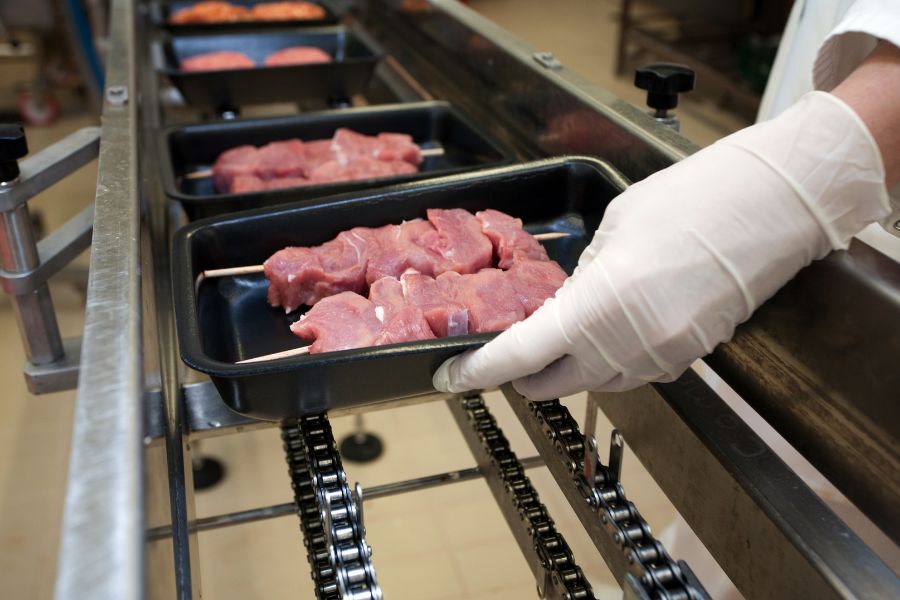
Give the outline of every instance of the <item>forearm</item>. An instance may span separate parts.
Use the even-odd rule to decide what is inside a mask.
[[[877,143],[884,163],[886,186],[891,189],[900,182],[900,49],[887,41],[880,41],[870,55],[840,84],[831,93],[851,107],[865,124]]]

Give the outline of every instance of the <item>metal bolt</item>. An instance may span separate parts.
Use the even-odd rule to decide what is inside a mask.
[[[107,88],[106,95],[107,101],[116,106],[122,106],[128,102],[128,91],[125,86],[118,85]]]
[[[221,422],[215,420],[207,421],[207,425],[212,428],[218,428],[222,426]]]
[[[893,224],[893,228],[898,231],[900,231],[900,219]]]

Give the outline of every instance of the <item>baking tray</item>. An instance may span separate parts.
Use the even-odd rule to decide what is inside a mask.
[[[151,50],[155,69],[170,79],[188,103],[198,107],[211,107],[221,111],[251,104],[312,100],[344,100],[364,91],[382,54],[376,44],[361,31],[342,26],[321,28],[248,34],[186,35],[171,35],[153,43]],[[259,64],[272,52],[292,46],[312,46],[320,48],[333,56],[335,62],[317,64],[195,72],[185,72],[180,69],[181,60],[199,54],[227,50],[241,51]]]
[[[149,4],[149,14],[154,25],[179,33],[216,33],[237,31],[279,29],[299,27],[319,27],[338,23],[340,16],[329,3],[319,0],[311,1],[325,9],[326,17],[319,19],[272,21],[245,21],[222,23],[198,24],[172,24],[168,23],[169,16],[179,10],[197,4],[199,0],[190,1],[160,2],[153,2]],[[258,4],[279,0],[228,0],[231,4],[250,8]]]
[[[192,368],[209,374],[226,404],[239,413],[262,419],[279,420],[322,411],[432,393],[431,375],[446,358],[488,342],[495,334],[479,334],[287,358],[262,363],[234,364],[240,360],[293,348],[306,343],[289,332],[288,324],[299,317],[303,309],[289,315],[266,304],[267,282],[262,274],[208,280],[195,292],[194,280],[202,270],[263,263],[273,253],[287,245],[316,245],[333,238],[338,232],[356,226],[377,226],[423,216],[427,208],[498,209],[523,219],[529,232],[566,231],[573,235],[544,244],[550,255],[570,274],[602,218],[606,205],[628,185],[626,179],[607,163],[589,157],[563,157],[393,186],[380,190],[332,197],[318,203],[301,203],[200,221],[180,229],[174,236],[173,278],[177,327],[182,359]]]
[[[480,130],[462,114],[445,102],[425,102],[327,111],[297,116],[200,124],[173,128],[164,133],[162,164],[165,190],[169,196],[182,202],[189,218],[193,219],[351,191],[458,172],[478,167],[498,166],[512,161],[514,152]],[[262,145],[273,141],[294,138],[309,140],[329,138],[338,127],[347,127],[370,136],[385,131],[407,133],[424,148],[439,146],[445,149],[444,155],[425,158],[418,173],[384,178],[333,183],[289,189],[242,194],[218,194],[214,192],[212,178],[188,180],[181,177],[187,172],[210,168],[221,152],[243,144]]]

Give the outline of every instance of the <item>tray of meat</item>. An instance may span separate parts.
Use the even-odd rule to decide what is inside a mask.
[[[445,102],[423,102],[327,111],[296,116],[199,124],[173,128],[164,133],[163,177],[167,195],[180,201],[192,219],[334,194],[352,190],[508,163],[514,158],[512,152],[477,128],[466,117]]]
[[[167,76],[191,105],[223,110],[236,108],[243,105],[316,99],[347,99],[365,89],[381,56],[380,50],[362,31],[341,26],[323,28],[248,34],[188,35],[171,35],[153,43],[152,54],[155,68],[160,73]]]
[[[312,26],[323,26],[337,24],[339,17],[328,3],[320,1],[313,2],[302,0],[284,1],[262,0],[194,0],[196,1],[154,2],[149,5],[150,16],[155,25],[180,33],[203,33],[235,31],[239,30]]]
[[[174,243],[174,274],[176,320],[182,358],[190,367],[209,374],[225,402],[235,411],[261,419],[278,420],[326,410],[432,393],[431,375],[446,358],[484,343],[498,332],[535,311],[559,287],[590,240],[609,202],[627,186],[627,181],[609,164],[592,158],[566,157],[455,175],[329,198],[320,203],[298,203],[195,222],[176,232]],[[210,271],[242,266],[241,274]],[[268,357],[275,352],[292,356]]]

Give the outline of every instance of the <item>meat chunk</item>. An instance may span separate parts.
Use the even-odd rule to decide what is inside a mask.
[[[268,2],[258,4],[251,9],[251,18],[254,20],[271,21],[294,20],[313,20],[322,19],[327,16],[324,8],[316,4],[300,1],[288,1],[284,2]]]
[[[193,56],[183,59],[180,64],[181,70],[187,72],[212,71],[251,68],[256,67],[256,63],[246,55],[240,52],[232,51],[218,51]]]
[[[230,183],[230,193],[247,193],[260,192],[269,189],[269,183],[261,179],[255,175],[246,175],[242,174],[234,177]]]
[[[326,183],[355,180],[372,179],[418,172],[416,167],[404,161],[383,161],[368,157],[355,157],[348,165],[337,160],[330,160],[321,164],[310,172],[309,178],[317,183]]]
[[[307,173],[306,157],[303,143],[298,138],[289,140],[272,142],[259,148],[257,157],[256,174],[261,178],[267,180],[286,177],[304,177]]]
[[[220,193],[227,193],[232,191],[232,181],[237,175],[256,176],[259,163],[259,152],[256,147],[249,145],[243,145],[229,150],[219,155],[213,166],[213,184],[216,191]]]
[[[203,1],[179,10],[170,15],[168,19],[168,23],[177,25],[190,24],[205,24],[233,22],[247,20],[250,15],[250,10],[241,6],[236,6],[224,1]]]
[[[522,221],[507,214],[493,209],[476,212],[476,219],[481,223],[483,233],[490,239],[493,246],[498,268],[503,269],[508,269],[513,266],[514,262],[522,260],[541,261],[549,260],[546,250],[533,236],[523,230]]]
[[[400,161],[416,166],[422,162],[420,150],[410,135],[399,133],[380,133],[377,137],[367,136],[346,128],[340,128],[334,134],[331,145],[331,149],[335,159],[340,163],[346,165],[361,158],[366,158],[389,162]]]
[[[270,54],[264,59],[264,66],[280,66],[301,65],[323,63],[329,63],[333,60],[331,55],[318,47],[299,46],[286,48]]]
[[[505,330],[514,323],[525,318],[525,310],[512,284],[504,271],[497,269],[483,269],[477,273],[459,276],[449,272],[438,276],[437,281],[444,289],[452,290],[452,297],[468,309],[469,332],[478,333],[494,332]]]
[[[383,322],[383,330],[376,339],[374,345],[381,345],[436,338],[421,309],[414,305],[407,302],[403,292],[403,287],[400,281],[394,278],[386,277],[375,282],[370,286],[369,298],[375,305],[376,316]]]
[[[355,293],[345,292],[321,300],[297,321],[290,326],[290,330],[299,337],[308,340],[314,340],[309,349],[310,354],[371,346],[382,333],[383,325],[376,315],[375,306],[371,301]]]
[[[549,298],[553,297],[568,276],[557,263],[548,259],[541,261],[520,260],[515,262],[506,273],[525,311],[526,316],[530,316],[534,312]]]
[[[434,227],[427,221],[420,218],[398,224],[379,228],[377,241],[369,255],[369,263],[367,269],[367,281],[372,282],[384,277],[398,278],[410,268],[427,275],[434,275],[434,259],[422,242],[422,237],[434,231]]]
[[[277,252],[264,263],[264,273],[269,280],[268,299],[270,305],[283,307],[286,312],[291,312],[303,305],[312,306],[324,298],[346,291],[361,293],[365,291],[365,257],[360,255],[359,250],[346,235],[342,234],[334,240],[313,248],[289,247]]]
[[[431,329],[437,337],[463,335],[469,332],[469,318],[468,311],[466,306],[454,300],[452,292],[440,286],[434,278],[413,271],[409,271],[401,276],[401,281],[404,297],[407,302],[416,306],[421,310]]]
[[[471,213],[462,209],[427,209],[427,219],[434,227],[436,231],[423,234],[419,242],[430,251],[434,259],[433,273],[437,274],[449,271],[461,273],[474,273],[483,268],[491,266],[493,249],[492,244],[482,232],[480,224]]]
[[[286,177],[284,178],[273,179],[263,182],[266,190],[276,190],[308,186],[311,184],[310,180],[300,177]],[[233,193],[238,193],[238,191],[233,189]],[[253,192],[258,190],[249,190]]]

